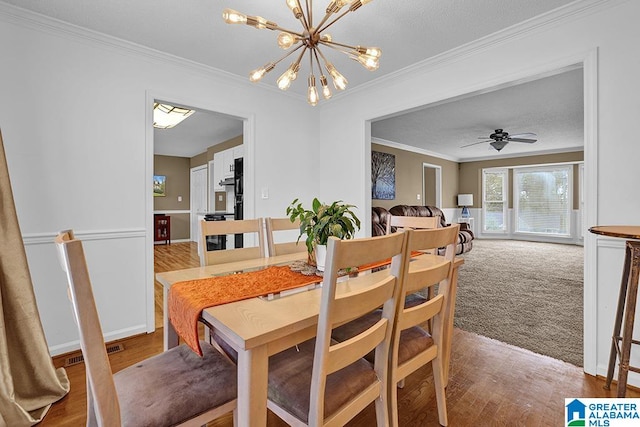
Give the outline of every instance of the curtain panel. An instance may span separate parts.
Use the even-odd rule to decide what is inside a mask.
[[[0,427],[5,426],[17,427],[34,425],[42,420],[53,403],[67,394],[69,390],[69,382],[64,368],[55,369],[51,358],[39,315],[23,242],[15,208],[2,137],[0,132],[0,339]]]

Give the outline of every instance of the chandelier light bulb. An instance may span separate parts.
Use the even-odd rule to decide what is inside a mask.
[[[347,79],[338,72],[334,66],[330,63],[326,63],[326,66],[333,80],[334,87],[338,90],[345,90],[348,83]]]
[[[356,56],[352,56],[353,60],[354,59],[370,71],[374,71],[378,69],[379,65],[379,63],[378,58],[368,55],[364,54],[360,54]]]
[[[374,47],[368,47],[356,46],[357,53],[364,54],[377,58],[380,58],[381,54],[382,53],[380,48]]]
[[[327,79],[325,75],[321,75],[320,80],[320,84],[321,82],[323,96],[326,100],[330,99],[332,95],[330,90],[328,86]]]
[[[255,70],[254,70],[249,73],[249,77],[250,81],[255,83],[259,81],[263,78],[265,74],[272,70],[275,66],[275,64],[271,62],[264,66]]]
[[[296,41],[296,38],[291,34],[286,32],[282,32],[278,35],[277,42],[279,47],[285,50],[290,48]]]
[[[309,77],[308,84],[308,95],[307,99],[309,104],[313,106],[317,105],[319,99],[318,92],[316,86],[315,78],[313,74],[312,73]]]
[[[350,1],[347,0],[332,0],[328,6],[327,5],[326,13],[330,13],[331,14],[336,13]]]
[[[232,9],[226,8],[223,12],[223,17],[224,21],[228,24],[247,24],[247,15],[241,13]]]
[[[320,39],[321,41],[330,42],[332,41],[332,37],[331,34],[327,33],[320,35]]]
[[[299,69],[299,63],[294,63],[278,78],[277,83],[278,87],[282,90],[285,91],[289,88],[291,84],[297,77],[297,73]]]
[[[286,0],[287,5],[293,13],[297,20],[298,19],[302,16],[302,11],[298,0]]]

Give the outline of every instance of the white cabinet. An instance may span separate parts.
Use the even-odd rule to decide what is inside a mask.
[[[210,169],[210,176],[212,177],[211,184],[214,191],[226,191],[225,187],[220,185],[220,181],[225,179],[234,177],[234,160],[244,156],[244,148],[242,144],[216,153],[214,155],[214,159],[211,167],[211,161],[210,164],[210,168],[213,167],[213,173]]]
[[[223,171],[224,167],[223,162],[223,158],[216,153],[214,156],[213,164],[213,168],[212,181],[211,183],[215,191],[225,191],[224,187],[220,185],[220,181],[224,180]]]
[[[234,166],[234,157],[233,153],[234,149],[233,148],[222,151],[214,156],[221,154],[223,165],[223,171],[222,171],[224,178],[233,178],[234,174],[233,168]]]
[[[243,158],[244,156],[244,148],[243,144],[232,148],[233,152],[233,159]]]

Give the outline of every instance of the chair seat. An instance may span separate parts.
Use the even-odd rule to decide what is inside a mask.
[[[334,329],[331,335],[333,339],[339,342],[343,342],[364,331],[380,320],[382,312],[381,310],[376,310]],[[410,294],[405,298],[405,308],[408,308],[416,306],[425,302],[426,298],[416,293]],[[369,361],[373,361],[373,352],[364,357]]]
[[[415,326],[402,331],[400,335],[400,344],[398,350],[398,364],[401,365],[431,347],[434,343],[433,339],[427,331],[417,326]]]
[[[269,362],[268,398],[282,408],[303,422],[308,424],[308,418],[310,405],[309,396],[315,347],[315,338],[298,345],[299,351],[294,347],[270,357]],[[327,376],[325,393],[324,410],[325,418],[333,414],[343,406],[378,380],[376,375],[371,366],[366,360],[360,359],[345,368]]]
[[[127,368],[114,374],[114,380],[120,403],[122,426],[148,427],[172,426],[236,399],[237,393],[236,366],[209,344],[201,341],[200,345],[204,356],[200,357],[185,345],[178,346]]]

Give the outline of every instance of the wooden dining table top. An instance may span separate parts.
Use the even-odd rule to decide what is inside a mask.
[[[624,225],[613,225],[609,226],[594,226],[588,229],[591,233],[605,236],[622,238],[636,240],[640,240],[640,226]]]

